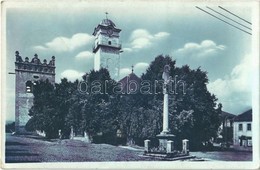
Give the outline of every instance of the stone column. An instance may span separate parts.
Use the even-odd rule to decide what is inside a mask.
[[[174,150],[174,142],[170,140],[168,141],[167,142],[167,147],[166,152],[169,153],[173,152]]]
[[[185,154],[189,154],[189,140],[185,139],[183,141],[182,139],[183,149],[183,153]]]
[[[145,152],[149,153],[151,149],[151,145],[150,140],[145,140],[144,143],[145,148]]]
[[[74,135],[73,126],[71,126],[70,139],[73,139],[74,137]]]
[[[169,122],[168,117],[169,117],[168,112],[169,114],[168,109],[168,95],[167,91],[164,95],[164,99],[163,114],[163,129],[162,133],[166,133],[165,134],[169,132],[169,130],[168,126]]]
[[[90,143],[90,140],[88,135],[86,131],[84,131],[84,137],[87,143]]]
[[[162,77],[164,81],[163,90],[164,97],[163,114],[163,129],[162,134],[165,134],[169,133],[169,126],[168,128],[169,123],[169,119],[168,116],[169,118],[168,105],[168,89],[167,87],[171,79],[170,74],[169,76],[170,67],[169,65],[165,65],[164,70]]]
[[[164,71],[162,77],[163,81],[164,79],[163,90],[164,97],[163,112],[163,128],[161,133],[157,135],[157,137],[159,140],[159,150],[163,152],[167,152],[168,145],[168,141],[172,141],[172,145],[175,136],[172,134],[170,134],[169,127],[169,118],[168,101],[169,103],[168,94],[168,87],[171,80],[171,78],[169,74],[170,72],[170,67],[169,65],[165,65],[164,67]],[[172,147],[171,146],[169,152],[174,148]],[[169,145],[170,147],[170,144]]]

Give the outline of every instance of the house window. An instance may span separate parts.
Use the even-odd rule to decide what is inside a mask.
[[[243,129],[243,124],[239,124],[239,131],[242,131]]]
[[[247,131],[251,131],[251,123],[248,123],[247,126]]]
[[[226,122],[226,126],[229,127],[231,126],[230,122],[231,121],[227,119]]]
[[[38,80],[39,78],[39,76],[37,75],[33,75],[33,78]]]
[[[111,45],[111,41],[108,41],[108,44]]]

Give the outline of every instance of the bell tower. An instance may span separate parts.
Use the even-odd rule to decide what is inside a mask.
[[[53,55],[51,59],[48,64],[46,59],[43,60],[43,64],[39,59],[37,54],[36,53],[30,62],[28,57],[24,57],[24,61],[17,50],[15,53],[16,60],[15,63],[15,78],[16,76],[15,83],[16,88],[15,91],[15,131],[19,133],[21,133],[26,132],[25,127],[26,124],[30,118],[29,113],[30,108],[33,106],[33,88],[37,81],[43,80],[44,81],[48,79],[50,83],[54,85],[55,81],[55,58]]]
[[[102,67],[107,68],[109,72],[112,79],[117,80],[119,79],[120,61],[120,57],[121,49],[122,47],[119,39],[120,37],[119,33],[121,32],[121,29],[117,28],[115,24],[109,19],[107,17],[107,11],[106,14],[106,19],[103,19],[94,30],[93,34],[95,37],[95,41],[93,46],[94,60],[94,70],[98,70]]]

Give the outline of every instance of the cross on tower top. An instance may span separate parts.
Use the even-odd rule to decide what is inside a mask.
[[[132,66],[132,74],[134,70],[134,68],[133,70],[134,66],[132,64],[131,68]]]

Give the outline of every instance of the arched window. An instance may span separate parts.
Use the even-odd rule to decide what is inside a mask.
[[[111,41],[108,41],[108,44],[111,45]]]
[[[27,81],[26,84],[26,92],[28,93],[32,93],[33,87],[33,83],[31,81]]]

